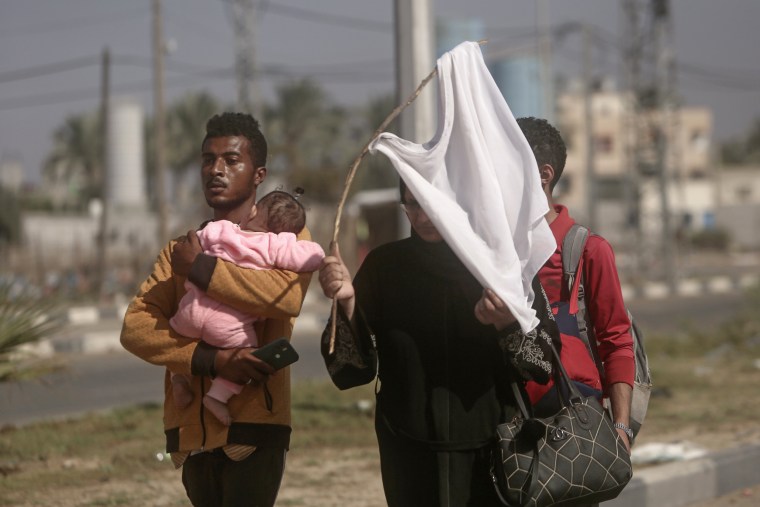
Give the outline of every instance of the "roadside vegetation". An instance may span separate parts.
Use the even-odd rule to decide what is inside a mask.
[[[58,368],[53,360],[39,359],[34,349],[41,339],[62,324],[60,305],[50,298],[46,298],[34,292],[26,286],[18,285],[11,279],[0,278],[0,382],[16,381],[38,377]]]

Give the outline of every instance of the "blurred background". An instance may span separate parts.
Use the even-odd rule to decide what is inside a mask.
[[[556,197],[579,220],[612,241],[627,294],[702,291],[708,277],[729,276],[728,284],[741,284],[738,277],[757,271],[760,246],[760,58],[757,28],[760,6],[755,0],[556,0],[514,1],[398,0],[385,2],[265,0],[147,0],[128,2],[85,0],[0,2],[0,271],[4,280],[71,302],[119,303],[132,295],[166,240],[195,227],[209,215],[198,185],[199,149],[207,118],[223,110],[250,111],[259,119],[270,144],[266,189],[305,187],[309,228],[325,247],[331,239],[336,206],[348,168],[381,122],[435,66],[436,57],[465,40],[489,40],[482,48],[487,64],[515,116],[544,116],[560,128],[569,148],[567,168]],[[386,160],[379,156],[365,158],[352,189],[341,230],[341,246],[347,261],[356,267],[369,248],[406,234],[398,213],[397,176]],[[424,143],[435,131],[437,90],[434,81],[389,129],[408,139]]]

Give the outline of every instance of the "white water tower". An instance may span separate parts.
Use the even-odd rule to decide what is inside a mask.
[[[108,193],[111,206],[115,209],[144,209],[147,204],[147,189],[145,185],[143,119],[143,113],[140,104],[132,100],[126,99],[113,100],[110,107],[108,127],[108,148],[107,152],[108,164]]]

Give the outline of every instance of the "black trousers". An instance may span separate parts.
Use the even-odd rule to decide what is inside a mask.
[[[448,452],[431,451],[393,434],[382,421],[378,420],[376,426],[381,462],[382,479],[388,507],[502,507],[490,477],[490,445],[480,449]]]
[[[234,461],[228,458],[221,449],[201,453],[188,457],[183,466],[182,479],[188,497],[195,507],[270,507],[274,506],[284,472],[286,450],[279,448],[259,447],[252,455],[241,461]]]

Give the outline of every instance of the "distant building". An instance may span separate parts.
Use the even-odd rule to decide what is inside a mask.
[[[596,194],[596,214],[595,221],[597,230],[614,241],[633,220],[626,199],[631,188],[629,184],[633,175],[634,151],[639,165],[638,175],[640,186],[640,224],[649,236],[660,232],[660,188],[656,163],[653,125],[657,124],[653,113],[640,113],[638,126],[631,126],[630,95],[617,90],[607,81],[591,94],[591,112],[593,163]],[[708,227],[716,205],[714,189],[715,170],[711,156],[712,132],[712,113],[705,107],[682,107],[675,112],[671,123],[674,133],[670,138],[666,168],[669,184],[668,198],[674,229],[683,224],[693,228]],[[584,95],[581,88],[569,89],[558,96],[557,119],[556,123],[567,143],[568,157],[561,184],[555,191],[558,201],[569,206],[580,221],[588,223],[589,155]],[[640,137],[638,147],[634,148],[631,139],[632,130]]]
[[[760,250],[760,166],[740,166],[736,167],[724,166],[717,172],[716,183],[716,196],[717,204],[715,212],[715,226],[728,231],[731,235],[733,244],[738,248]]]
[[[451,50],[463,42],[468,41],[477,41],[484,38],[485,30],[485,26],[482,19],[478,18],[438,18],[436,24],[436,57],[440,57],[446,52]]]
[[[543,116],[544,106],[544,93],[541,84],[541,66],[539,61],[535,56],[525,55],[493,60],[489,60],[488,67],[499,89],[506,100],[511,111],[516,118],[526,116]]]
[[[20,160],[13,158],[9,158],[3,157],[0,161],[0,186],[9,191],[15,194],[19,193],[22,187],[24,180],[24,169]]]

